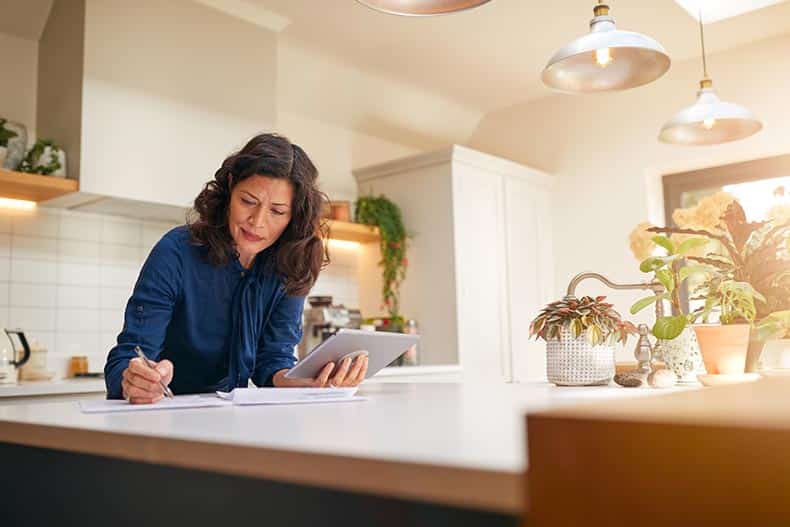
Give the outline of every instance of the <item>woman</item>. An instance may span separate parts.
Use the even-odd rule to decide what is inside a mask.
[[[279,135],[263,134],[252,138],[239,152],[228,157],[194,202],[195,219],[170,231],[153,248],[142,269],[125,312],[125,322],[116,346],[110,351],[105,368],[108,398],[124,398],[133,403],[155,403],[163,397],[162,380],[176,394],[209,392],[247,386],[250,379],[256,386],[355,386],[363,380],[368,367],[366,358],[327,364],[315,379],[288,379],[283,375],[295,364],[294,347],[301,339],[304,298],[328,260],[318,226],[323,196],[316,184],[317,170],[303,150]],[[136,345],[148,356],[150,366],[135,355]]]

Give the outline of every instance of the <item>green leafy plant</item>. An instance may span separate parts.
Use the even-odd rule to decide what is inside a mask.
[[[657,320],[652,330],[653,334],[659,339],[670,340],[679,336],[686,327],[696,319],[696,315],[683,312],[679,291],[683,283],[693,276],[712,273],[716,270],[705,264],[688,265],[686,258],[688,253],[707,244],[708,240],[703,237],[695,237],[689,238],[676,245],[669,237],[662,235],[655,235],[652,239],[655,244],[666,251],[666,255],[656,256],[651,256],[642,261],[640,265],[640,270],[645,273],[653,273],[656,280],[662,284],[665,291],[640,299],[631,306],[630,311],[632,315],[657,302],[669,301],[672,307],[672,315],[662,317]]]
[[[62,167],[58,155],[61,150],[54,141],[46,139],[39,139],[28,152],[18,168],[20,172],[48,175],[54,173]],[[44,155],[46,147],[50,147],[51,154],[48,162],[44,165],[40,164],[42,156]]]
[[[774,338],[784,338],[790,331],[790,310],[784,310],[775,312],[762,319],[755,327],[758,333],[758,338],[763,341]]]
[[[8,121],[4,118],[0,118],[0,147],[8,147],[8,141],[18,136],[18,134],[12,130],[5,129],[5,125]]]
[[[402,219],[401,211],[397,205],[383,196],[366,196],[358,199],[356,203],[355,222],[379,227],[381,239],[380,244],[382,260],[378,263],[382,268],[382,307],[387,309],[394,323],[403,322],[400,313],[400,286],[405,278],[408,265],[408,261],[406,257],[407,245],[407,234]]]
[[[604,302],[605,296],[592,297],[585,296],[581,298],[570,297],[548,304],[530,324],[530,336],[535,336],[544,340],[559,339],[563,328],[567,328],[575,339],[583,334],[591,344],[596,345],[606,343],[625,342],[628,335],[637,333],[637,328],[630,322],[622,320],[620,314],[614,309],[612,304]]]
[[[775,224],[771,221],[748,222],[743,208],[736,200],[729,204],[719,222],[722,234],[713,233],[707,230],[670,227],[652,227],[649,232],[701,236],[718,243],[719,250],[710,252],[702,256],[687,256],[688,260],[715,268],[716,272],[702,289],[702,299],[720,294],[732,299],[736,294],[726,286],[724,291],[719,291],[721,284],[729,282],[749,284],[753,291],[753,298],[759,300],[755,305],[754,320],[761,320],[774,312],[790,309],[790,257],[788,240],[790,236],[790,223]],[[734,289],[745,289],[742,285]]]

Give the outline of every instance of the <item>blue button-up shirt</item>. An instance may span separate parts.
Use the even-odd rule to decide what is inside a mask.
[[[147,356],[156,361],[168,359],[174,364],[174,376],[170,386],[175,394],[208,392],[226,387],[230,356],[229,349],[234,293],[247,272],[236,258],[221,266],[214,266],[206,260],[206,249],[192,243],[187,227],[181,226],[170,231],[155,245],[143,266],[125,311],[124,327],[117,340],[117,344],[109,353],[105,368],[105,376],[108,398],[122,398],[122,374],[131,358],[135,357],[134,348],[138,344]],[[292,367],[295,363],[294,348],[301,339],[304,298],[286,294],[281,276],[272,274],[264,277],[258,295],[263,322],[250,376],[256,386],[270,386],[275,371]]]

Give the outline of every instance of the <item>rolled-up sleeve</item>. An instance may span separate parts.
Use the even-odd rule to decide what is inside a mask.
[[[268,321],[259,343],[252,380],[256,386],[273,386],[273,376],[279,370],[292,368],[296,361],[295,348],[302,338],[302,316],[305,298],[301,296],[294,296],[283,294],[277,302]]]
[[[135,346],[140,346],[146,356],[153,360],[158,360],[179,294],[182,280],[182,258],[177,246],[170,238],[164,237],[155,245],[142,268],[125,310],[123,329],[118,336],[116,346],[109,352],[104,371],[108,399],[122,399],[122,375],[130,359],[136,356],[134,350]]]

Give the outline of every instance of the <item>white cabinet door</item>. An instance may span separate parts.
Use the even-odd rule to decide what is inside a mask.
[[[502,380],[509,377],[509,366],[503,358],[507,356],[506,327],[507,319],[505,309],[504,285],[506,280],[504,250],[502,177],[461,163],[453,163],[453,201],[459,359],[465,377]]]
[[[550,220],[550,195],[548,190],[523,178],[506,177],[504,185],[505,191],[505,225],[507,245],[508,295],[511,358],[513,371],[513,381],[545,380],[545,343],[529,339],[529,322],[546,303],[551,300],[553,296],[552,231]]]

